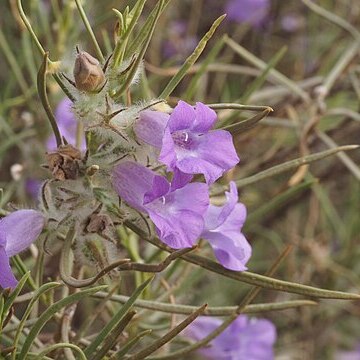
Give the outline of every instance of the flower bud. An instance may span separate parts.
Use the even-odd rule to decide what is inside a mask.
[[[91,92],[97,92],[101,89],[105,82],[105,78],[104,73],[102,69],[98,60],[86,52],[78,50],[78,53],[76,57],[75,64],[73,72],[76,86],[78,90],[82,91]]]

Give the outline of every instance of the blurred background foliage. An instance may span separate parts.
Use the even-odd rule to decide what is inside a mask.
[[[336,18],[328,20],[297,0],[272,0],[266,19],[258,26],[226,19],[221,25],[196,64],[173,93],[169,103],[173,106],[179,98],[192,102],[217,103],[237,102],[245,104],[270,106],[275,110],[256,127],[236,137],[236,145],[241,161],[234,173],[227,175],[227,179],[246,177],[286,161],[340,145],[360,144],[360,69],[359,58],[360,36],[360,2],[348,0],[320,0],[316,3]],[[253,256],[248,267],[253,272],[264,273],[287,244],[294,247],[275,277],[314,286],[358,293],[360,289],[360,185],[359,150],[334,156],[304,167],[246,186],[241,190],[240,199],[248,207],[248,219],[244,232],[253,246]],[[42,60],[18,14],[15,0],[0,2],[0,186],[3,190],[0,208],[9,202],[21,206],[36,203],[29,183],[46,178],[47,172],[39,166],[44,162],[45,143],[51,131],[36,92],[36,75]],[[352,349],[360,341],[359,302],[321,300],[320,306],[265,314],[277,325],[279,337],[276,348],[279,359],[335,359],[339,349]],[[167,83],[217,17],[224,13],[226,0],[172,0],[161,17],[143,64],[144,72],[134,94],[134,100],[157,97]],[[24,8],[44,48],[49,51],[51,60],[61,60],[61,67],[71,78],[76,45],[95,56],[95,51],[72,0],[24,0]],[[183,271],[193,271],[175,292],[177,301],[182,303],[218,305],[236,305],[250,287],[209,273],[204,270],[187,265]],[[101,1],[87,0],[82,2],[104,54],[109,55],[113,49],[116,20],[111,8],[123,9],[135,1]],[[283,301],[294,298],[291,294],[262,290],[256,302]],[[64,96],[55,81],[49,81],[48,88],[50,100],[54,108]],[[219,111],[221,121],[246,119],[252,113]],[[45,258],[44,278],[56,278],[56,263],[51,256]],[[95,305],[90,301],[75,320],[74,327],[78,326]],[[144,15],[154,8],[156,1],[147,0]],[[24,258],[30,270],[33,266],[29,251]],[[128,293],[131,286],[125,280],[122,285]],[[103,314],[105,322],[110,315]]]

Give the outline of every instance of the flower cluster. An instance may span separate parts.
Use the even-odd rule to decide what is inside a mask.
[[[235,183],[231,182],[226,204],[220,207],[209,204],[209,186],[222,176],[224,172],[232,168],[239,162],[230,133],[223,130],[212,130],[217,118],[216,113],[209,107],[199,102],[194,107],[180,100],[170,115],[162,112],[149,110],[141,112],[139,118],[133,126],[138,139],[158,150],[158,161],[166,167],[167,173],[163,176],[138,163],[127,160],[121,162],[113,169],[113,185],[120,197],[129,205],[137,210],[148,214],[155,225],[158,236],[167,245],[176,249],[193,246],[199,238],[207,238],[219,262],[228,269],[240,271],[246,270],[246,264],[251,254],[251,247],[241,232],[246,216],[246,210],[243,204],[238,203],[238,195]],[[191,180],[196,175],[203,175],[206,183]]]
[[[198,352],[207,359],[241,360],[245,359],[258,360],[270,360],[274,359],[273,346],[276,340],[276,328],[269,320],[252,318],[251,320],[246,315],[241,315],[233,322],[218,336],[206,347],[203,348]],[[222,323],[221,319],[217,318],[203,317],[198,317],[185,331],[185,335],[195,341],[200,341],[219,327]]]
[[[90,243],[100,241],[111,259],[116,253],[112,234],[116,231],[114,225],[121,222],[107,207],[117,207],[113,189],[128,206],[149,216],[155,226],[158,238],[173,249],[193,247],[200,238],[208,240],[218,261],[227,269],[243,272],[251,255],[251,248],[241,231],[246,218],[246,207],[238,201],[237,188],[235,182],[230,182],[230,191],[226,193],[226,203],[222,206],[210,205],[209,192],[210,186],[239,162],[230,133],[224,130],[213,129],[217,119],[215,111],[200,102],[193,106],[181,101],[170,113],[155,110],[127,109],[112,116],[113,126],[108,122],[102,125],[115,135],[99,146],[99,151],[89,156],[89,152],[83,153],[70,144],[75,144],[77,108],[83,104],[100,95],[81,91],[76,109],[69,99],[61,101],[55,113],[60,131],[69,144],[53,149],[53,139],[49,140],[47,146],[50,151],[47,155],[48,167],[57,182],[45,183],[43,187],[40,207],[52,221],[50,230],[66,232],[69,223],[75,223],[78,232],[75,248],[86,264],[92,257],[89,252]],[[44,224],[42,212],[22,210],[3,219],[1,223],[3,254],[2,264],[5,276],[1,281],[2,285],[11,287],[16,283],[10,272],[8,257],[14,254],[9,244],[18,242],[23,250],[38,237]],[[106,224],[89,233],[89,224],[96,217],[107,219]],[[30,216],[36,217],[36,226],[28,231]],[[125,118],[129,125],[121,134],[120,130]],[[20,224],[16,231],[12,229],[14,217]],[[126,146],[116,142],[116,135]],[[80,116],[86,127],[86,120]],[[22,232],[27,232],[26,236],[21,236]],[[101,160],[101,167],[96,164]],[[99,213],[99,208],[105,209]]]

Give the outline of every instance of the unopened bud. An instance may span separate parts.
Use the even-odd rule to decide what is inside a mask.
[[[74,69],[74,75],[76,87],[79,90],[89,92],[95,92],[101,89],[105,82],[105,78],[104,73],[102,69],[98,60],[86,52],[78,50],[78,53],[76,57]]]
[[[163,112],[169,114],[171,113],[173,109],[167,104],[163,102],[161,102],[152,106],[151,109],[155,110],[156,111]]]
[[[86,174],[91,177],[91,176],[95,175],[100,168],[98,165],[91,165],[90,167],[86,169]]]

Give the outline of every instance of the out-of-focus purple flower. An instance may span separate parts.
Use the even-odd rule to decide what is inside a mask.
[[[42,182],[40,180],[31,178],[29,178],[25,180],[25,189],[26,193],[34,199],[37,199],[39,195],[41,187]]]
[[[288,32],[295,32],[302,28],[304,25],[304,17],[303,19],[300,15],[294,14],[287,14],[281,18],[281,25],[282,29]]]
[[[255,27],[261,26],[264,22],[267,16],[270,9],[270,0],[229,0],[226,5],[225,11],[227,15],[229,20],[241,23],[248,23]]]
[[[73,112],[72,111],[72,102],[68,98],[64,98],[58,105],[55,112],[55,116],[59,130],[62,136],[64,136],[68,143],[75,146],[76,145],[77,127],[77,121]],[[55,135],[51,135],[48,140],[46,145],[48,150],[56,150],[57,146],[56,145]],[[85,136],[83,136],[81,143],[80,150],[85,150],[86,148]]]
[[[188,56],[189,56],[196,47],[199,40],[194,36],[187,36],[187,22],[178,20],[180,21],[172,21],[169,25],[169,29],[167,33],[168,38],[164,41],[162,46],[163,52],[164,57],[168,59],[173,59],[178,61],[182,61]]]
[[[360,360],[360,344],[358,344],[353,351],[341,351],[337,352],[336,356],[336,360]]]
[[[0,220],[0,286],[3,288],[13,288],[17,285],[17,281],[12,272],[9,262],[9,258],[19,253],[27,248],[33,242],[38,238],[45,224],[45,219],[42,213],[35,210],[25,209],[16,211],[5,217]]]
[[[159,146],[161,141],[161,149],[159,161],[167,165],[168,170],[174,171],[177,170],[186,174],[203,174],[208,184],[215,182],[223,173],[236,165],[239,161],[233,143],[231,134],[224,130],[210,130],[218,118],[214,110],[199,102],[196,104],[195,108],[183,101],[179,101],[178,105],[176,106],[166,122],[166,114],[150,111],[144,112],[135,126],[135,132],[140,139],[154,146]],[[146,135],[144,129],[151,126],[145,124],[147,123],[152,124],[157,123],[157,133],[154,131]]]
[[[246,218],[246,208],[242,203],[238,203],[238,194],[236,184],[232,181],[230,184],[230,192],[226,192],[227,203],[221,207],[210,205],[205,215],[205,229],[201,235],[202,238],[208,240],[214,251],[217,260],[226,268],[237,271],[242,271],[247,270],[246,264],[250,257],[252,250],[250,245],[247,241],[241,230]]]
[[[270,360],[274,359],[273,346],[276,340],[276,329],[271,321],[264,319],[249,319],[246,315],[241,315],[206,347],[198,351],[207,359],[220,360],[242,360],[246,359],[257,360]],[[203,317],[199,317],[185,329],[186,336],[196,341],[202,340],[204,338],[222,324],[222,320],[217,318]]]
[[[208,185],[201,183],[191,183],[184,184],[183,179],[176,174],[171,184],[167,180],[166,178],[158,175],[144,166],[130,161],[119,163],[113,170],[113,185],[120,197],[132,207],[140,211],[146,212],[154,223],[156,227],[157,234],[162,241],[169,246],[176,249],[181,248],[191,247],[199,237],[204,228],[204,221],[203,217],[209,204]]]

